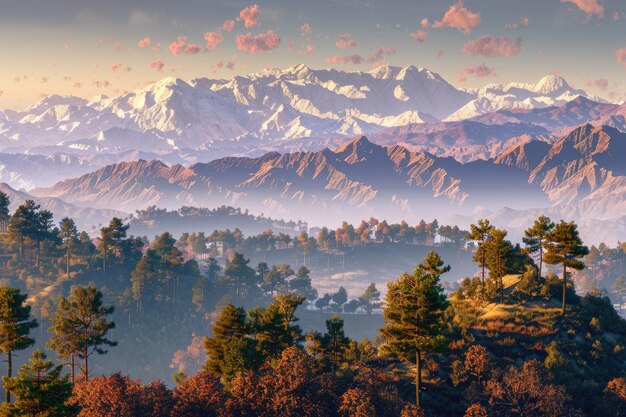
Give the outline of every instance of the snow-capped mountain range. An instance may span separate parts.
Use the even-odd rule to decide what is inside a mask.
[[[348,72],[330,69],[314,70],[300,64],[283,70],[274,69],[224,80],[201,78],[189,81],[168,77],[141,89],[114,97],[98,96],[89,101],[76,97],[52,95],[21,111],[0,110],[0,152],[48,156],[66,153],[81,158],[92,158],[96,155],[119,155],[123,153],[144,153],[148,157],[158,157],[170,163],[186,162],[190,163],[231,155],[258,155],[268,151],[313,150],[336,144],[347,137],[364,134],[371,135],[398,127],[467,120],[502,110],[525,111],[561,106],[578,97],[584,97],[597,103],[604,100],[573,88],[562,77],[550,75],[533,84],[512,83],[505,85],[492,84],[480,89],[467,91],[456,88],[437,74],[424,68],[384,66],[368,72]],[[27,187],[41,184],[20,180],[13,185]],[[10,180],[10,176],[0,173],[0,180]]]
[[[460,90],[435,73],[423,68],[383,66],[368,72],[313,70],[301,64],[282,70],[270,70],[226,80],[165,78],[146,87],[114,97],[98,96],[89,101],[82,98],[52,95],[21,111],[0,110],[0,181],[7,190],[29,190],[28,195],[59,205],[88,222],[106,216],[105,210],[111,207],[127,212],[153,204],[173,208],[183,204],[207,206],[226,204],[259,210],[272,215],[321,221],[331,213],[340,217],[372,210],[384,215],[463,213],[464,218],[487,215],[512,228],[544,211],[560,218],[604,222],[616,242],[626,230],[624,173],[622,169],[626,137],[626,104],[610,103],[570,86],[561,76],[548,75],[534,84],[489,85],[477,90]],[[583,226],[588,237],[597,231],[593,222]],[[313,218],[307,208],[316,207],[321,219]],[[368,139],[351,140],[366,135]]]

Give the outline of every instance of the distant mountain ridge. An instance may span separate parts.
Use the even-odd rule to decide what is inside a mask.
[[[514,225],[522,218],[544,212],[566,219],[596,219],[605,223],[621,218],[626,211],[626,170],[621,160],[626,153],[626,134],[610,126],[595,127],[587,123],[552,143],[539,140],[529,140],[513,144],[491,159],[461,163],[451,157],[438,157],[426,152],[416,152],[399,145],[385,147],[371,142],[365,137],[358,137],[336,148],[326,148],[320,151],[284,153],[271,152],[257,158],[228,157],[189,166],[169,165],[157,160],[140,160],[109,165],[87,174],[31,191],[35,196],[56,198],[74,205],[100,208],[115,207],[128,213],[152,205],[172,209],[185,205],[211,207],[225,204],[249,209],[278,218],[298,218],[314,224],[324,224],[329,217],[353,220],[372,215],[388,219],[451,218],[457,213],[496,213],[506,206],[521,214],[508,220]]]
[[[312,152],[299,152],[287,154],[270,153],[258,158],[229,157],[185,167],[181,165],[169,166],[158,160],[127,162],[108,166],[77,178],[61,182],[52,187],[33,190],[33,194],[57,197],[75,204],[102,207],[120,207],[129,212],[154,204],[168,209],[186,205],[213,206],[217,204],[237,204],[269,213],[276,209],[293,217],[301,207],[318,207],[321,211],[325,207],[332,212],[347,212],[353,209],[396,210],[408,210],[421,199],[433,204],[429,211],[446,210],[472,202],[493,205],[497,202],[488,190],[496,188],[503,193],[507,192],[502,183],[504,176],[492,174],[502,170],[510,189],[515,188],[516,192],[508,193],[510,201],[518,201],[520,194],[531,195],[535,201],[548,202],[540,191],[532,189],[527,180],[527,174],[523,169],[497,165],[484,161],[462,164],[452,158],[439,158],[426,153],[412,152],[401,146],[384,147],[373,143],[364,137],[359,137],[338,148]]]

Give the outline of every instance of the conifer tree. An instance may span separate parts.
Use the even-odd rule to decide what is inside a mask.
[[[339,316],[334,316],[326,322],[326,333],[322,334],[315,332],[307,334],[307,340],[309,343],[307,349],[311,355],[327,366],[334,375],[345,358],[345,352],[348,348],[351,340],[345,336],[344,329],[344,322]]]
[[[542,215],[536,220],[532,226],[525,230],[525,235],[522,239],[526,246],[525,251],[530,254],[539,252],[539,279],[542,275],[544,246],[546,235],[554,229],[555,225],[549,217]]]
[[[422,269],[416,268],[412,275],[405,273],[397,280],[389,283],[384,312],[385,326],[381,329],[381,333],[385,339],[385,348],[403,360],[415,363],[416,367],[415,383],[416,387],[416,406],[420,406],[421,375],[423,354],[440,350],[444,347],[447,339],[445,334],[446,326],[444,315],[448,306],[448,302],[443,289],[436,274],[427,273]]]
[[[2,231],[6,231],[7,226],[10,216],[9,206],[10,204],[10,200],[7,194],[0,191],[0,226],[2,229]]]
[[[232,304],[228,304],[222,309],[216,322],[212,329],[212,337],[208,337],[205,341],[205,347],[208,358],[204,368],[209,372],[227,383],[239,372],[248,369],[253,369],[259,366],[261,359],[256,347],[255,341],[248,336],[249,328],[245,310],[241,307],[236,307]]]
[[[340,311],[342,306],[347,302],[348,298],[347,290],[342,286],[338,289],[338,291],[332,295],[332,301],[337,304],[336,305],[336,309]]]
[[[478,246],[475,253],[473,260],[481,265],[481,280],[484,291],[485,283],[486,253],[485,243],[489,237],[489,231],[494,228],[487,219],[481,219],[475,225],[473,224],[469,227],[471,228],[470,232],[467,236],[467,238],[478,242]]]
[[[545,235],[546,242],[545,244],[546,250],[544,257],[544,261],[549,264],[558,264],[562,265],[562,282],[563,286],[562,295],[562,314],[565,315],[566,303],[567,273],[567,268],[578,270],[584,269],[585,265],[580,259],[589,253],[589,249],[584,246],[577,229],[577,225],[573,222],[566,222],[562,221],[556,225],[555,228]]]
[[[72,252],[77,244],[78,236],[78,231],[76,226],[74,220],[68,217],[64,217],[61,221],[59,225],[59,234],[63,244],[66,254],[66,272],[67,278],[70,278],[70,259]]]
[[[437,278],[438,278],[443,274],[449,272],[451,268],[450,265],[444,266],[444,261],[438,253],[432,251],[424,258],[423,262],[418,264],[417,267],[418,271],[423,274],[429,274]]]
[[[46,355],[39,350],[35,350],[28,364],[23,364],[18,372],[18,377],[3,377],[3,384],[5,389],[13,393],[16,399],[14,403],[6,403],[2,405],[0,412],[3,416],[12,417],[24,416],[33,417],[68,417],[74,415],[74,408],[65,404],[72,394],[72,386],[67,376],[61,376],[62,365],[54,365],[52,361],[48,360]]]
[[[505,239],[507,232],[506,230],[493,228],[489,232],[490,239],[484,243],[485,257],[486,266],[489,270],[489,276],[500,295],[500,302],[503,302],[504,291],[502,278],[508,271],[508,261],[507,257],[513,249],[511,242]]]
[[[303,295],[311,304],[318,296],[317,290],[312,286],[312,281],[310,277],[310,271],[307,267],[303,266],[297,270],[295,277],[289,283],[289,288],[293,293]]]
[[[30,318],[31,307],[24,304],[27,298],[27,294],[22,294],[19,289],[7,287],[0,287],[0,350],[7,354],[7,377],[12,377],[12,361],[14,352],[25,349],[31,346],[35,343],[34,339],[30,337],[30,330],[38,326],[37,321]],[[6,402],[10,403],[10,389],[5,388],[6,396]]]
[[[119,247],[123,239],[126,238],[127,230],[131,227],[127,224],[123,224],[122,220],[114,216],[111,220],[108,226],[101,229],[100,233],[101,245],[101,251],[103,259],[103,269],[106,273],[108,266],[108,259],[111,251]]]
[[[374,283],[371,283],[366,289],[363,294],[358,299],[365,308],[367,314],[370,315],[372,314],[372,310],[380,306],[380,293],[377,289]]]
[[[254,269],[249,266],[249,259],[246,259],[243,254],[236,252],[232,260],[228,264],[225,270],[225,275],[229,282],[234,288],[236,296],[242,298],[244,297],[245,290],[254,280],[256,275]]]
[[[115,347],[118,343],[110,340],[106,337],[109,330],[115,328],[115,323],[106,318],[114,312],[114,307],[105,307],[102,302],[103,294],[92,286],[84,287],[75,285],[71,290],[69,298],[62,297],[57,310],[52,320],[53,326],[48,330],[53,334],[47,346],[56,351],[60,359],[70,359],[70,367],[72,383],[75,379],[74,372],[75,358],[82,359],[83,363],[80,367],[85,380],[89,380],[89,357],[95,353],[104,355],[108,352],[103,346]]]

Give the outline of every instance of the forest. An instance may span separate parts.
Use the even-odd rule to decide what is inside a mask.
[[[505,231],[483,218],[467,229],[430,222],[392,224],[373,218],[354,225],[309,229],[306,225],[261,218],[261,227],[280,223],[278,235],[269,228],[246,237],[238,227],[217,229],[211,233],[194,230],[159,233],[150,240],[136,222],[114,218],[99,230],[79,231],[70,217],[55,223],[53,214],[29,200],[10,213],[8,197],[0,192],[0,350],[6,359],[6,375],[1,379],[6,399],[0,406],[0,416],[150,416],[154,417],[181,416],[587,416],[626,415],[626,322],[620,316],[626,285],[626,245],[586,247],[575,224],[541,216],[526,229],[522,243],[510,242]],[[346,258],[383,262],[383,252],[419,253],[412,270],[380,278],[386,289],[373,282],[350,292],[337,281],[332,291],[319,291],[312,271],[324,266],[346,269]],[[220,213],[249,216],[226,208],[198,213],[189,208],[176,214],[152,208],[138,216],[143,224],[169,216],[213,216]],[[466,258],[474,263],[470,273],[461,280],[449,280],[454,265]],[[294,261],[269,263],[262,259]]]

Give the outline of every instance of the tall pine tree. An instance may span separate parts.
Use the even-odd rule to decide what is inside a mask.
[[[554,229],[555,225],[549,217],[542,215],[536,220],[532,226],[525,230],[525,235],[522,239],[526,247],[525,249],[528,254],[538,253],[539,263],[539,278],[542,278],[543,258],[544,246],[546,235]]]
[[[446,326],[444,318],[448,303],[444,290],[439,281],[439,275],[427,272],[417,267],[412,275],[405,273],[397,280],[389,283],[384,312],[385,326],[381,329],[381,333],[385,339],[385,348],[405,361],[414,362],[416,369],[415,381],[416,391],[416,406],[420,406],[421,379],[423,355],[432,352],[438,351],[444,347],[447,339],[445,334]]]
[[[103,294],[92,286],[85,287],[79,286],[73,286],[69,298],[63,297],[52,320],[53,325],[49,330],[53,335],[48,343],[48,347],[55,350],[61,359],[70,358],[71,375],[74,383],[74,358],[82,359],[83,363],[81,369],[85,380],[89,380],[89,359],[94,353],[106,355],[107,351],[103,346],[116,346],[117,342],[109,340],[106,336],[109,330],[115,328],[115,323],[106,318],[114,312],[114,307],[104,307],[102,300]]]
[[[566,222],[562,221],[556,225],[554,229],[545,236],[546,241],[545,245],[546,251],[543,258],[546,263],[551,264],[558,264],[562,265],[562,282],[563,286],[562,295],[562,315],[565,315],[566,303],[567,273],[567,268],[578,270],[584,269],[585,265],[580,259],[589,253],[589,249],[584,246],[577,229],[577,225],[573,222]]]
[[[30,330],[38,326],[36,320],[30,318],[31,307],[24,304],[27,298],[27,294],[22,294],[19,289],[7,287],[0,287],[0,348],[7,356],[7,377],[12,377],[12,359],[14,351],[22,350],[32,346],[36,341],[30,337]],[[6,398],[6,402],[10,403],[10,390],[5,386]]]

